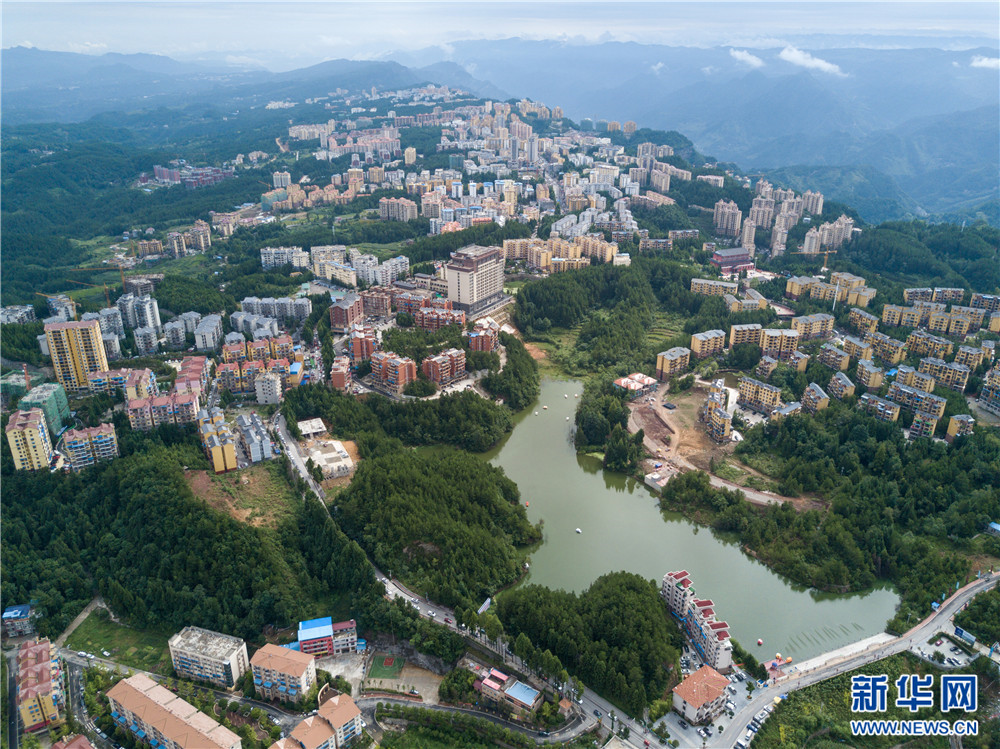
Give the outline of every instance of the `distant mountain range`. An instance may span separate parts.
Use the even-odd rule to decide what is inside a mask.
[[[300,100],[337,88],[393,88],[430,82],[458,87],[486,98],[503,99],[524,96],[563,108],[568,118],[635,120],[641,126],[680,132],[691,138],[700,152],[790,185],[819,188],[831,198],[851,203],[867,221],[940,214],[973,215],[984,202],[994,206],[1000,195],[1000,72],[987,61],[1000,56],[996,47],[965,50],[874,48],[824,49],[811,52],[790,47],[775,49],[688,48],[615,42],[589,45],[516,39],[463,41],[372,61],[335,60],[283,73],[183,62],[156,55],[85,55],[16,47],[3,50],[0,66],[4,124],[81,121],[99,113],[204,103],[242,108],[284,98]]]

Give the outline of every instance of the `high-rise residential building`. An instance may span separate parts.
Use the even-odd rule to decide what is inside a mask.
[[[824,197],[822,193],[809,190],[802,194],[802,207],[805,212],[814,215],[819,215],[823,213]]]
[[[448,285],[448,299],[457,307],[471,316],[500,301],[503,297],[504,256],[501,247],[484,247],[472,245],[451,253],[451,261],[446,265]]]
[[[775,211],[775,202],[772,198],[757,197],[752,200],[751,208],[748,216],[748,220],[753,222],[755,226],[766,230],[770,230],[774,221]]]
[[[748,219],[743,224],[741,236],[741,247],[749,253],[752,257],[755,253],[756,246],[755,242],[756,224],[752,221]]]
[[[409,221],[418,217],[418,208],[415,202],[406,198],[384,198],[379,199],[379,215],[382,220]]]
[[[283,172],[277,171],[273,173],[272,180],[274,189],[288,188],[291,184],[291,174],[286,171]]]
[[[260,251],[262,266],[264,270],[268,270],[290,264],[293,268],[309,268],[310,255],[299,247],[264,247]]]
[[[5,428],[7,440],[14,458],[15,470],[48,470],[55,455],[43,411],[37,408],[25,411],[19,410],[12,414]]]
[[[159,343],[155,329],[151,327],[141,327],[135,329],[134,334],[136,349],[140,356],[155,354],[158,351]]]
[[[791,329],[799,332],[800,340],[810,340],[816,338],[826,338],[833,334],[834,318],[832,315],[824,313],[814,313],[816,314],[794,317],[791,320]]]
[[[732,647],[727,623],[716,619],[714,604],[711,600],[697,598],[689,573],[685,570],[666,573],[662,581],[661,594],[667,604],[670,612],[687,632],[700,657],[713,668],[727,671],[732,665]]]
[[[283,393],[281,377],[275,373],[269,372],[257,377],[254,384],[257,402],[259,404],[277,404],[281,402]]]
[[[66,697],[62,685],[63,679],[58,654],[48,638],[21,644],[17,652],[14,699],[17,705],[21,727],[24,732],[31,732],[60,723],[64,719],[62,713],[66,706]]]
[[[188,626],[170,638],[168,644],[173,666],[179,676],[212,683],[225,688],[233,688],[249,667],[249,659],[244,639],[193,626]]]
[[[58,381],[70,394],[84,393],[89,389],[87,374],[109,369],[99,322],[95,320],[88,321],[49,323],[45,325],[46,341]]]
[[[316,669],[314,655],[268,643],[255,652],[250,662],[256,691],[265,699],[275,699],[292,702],[299,702],[316,681]]]
[[[723,352],[725,348],[725,343],[726,333],[721,330],[715,329],[692,334],[691,339],[690,350],[692,355],[696,358],[701,359]]]
[[[242,749],[241,738],[144,674],[139,673],[120,681],[106,692],[111,710],[111,718],[125,730],[131,731],[138,739],[168,749]]]
[[[44,383],[34,387],[19,400],[18,407],[22,410],[29,410],[33,408],[39,408],[44,412],[45,418],[50,434],[54,436],[62,432],[65,424],[69,422],[71,414],[65,389],[57,383]]]
[[[736,203],[732,201],[720,200],[715,204],[713,216],[713,224],[715,232],[720,236],[724,236],[735,237],[740,236],[740,232],[742,217],[742,213]]]
[[[150,296],[139,296],[130,293],[122,295],[117,301],[116,305],[127,328],[131,329],[147,327],[152,327],[158,335],[162,330],[157,300]]]
[[[65,433],[63,443],[72,470],[78,471],[102,461],[115,459],[119,454],[119,450],[116,433],[113,425],[108,422],[95,427],[69,430]]]
[[[407,147],[404,151],[404,165],[411,165],[415,163],[417,155],[415,147]]]
[[[215,351],[218,347],[222,338],[222,320],[220,315],[207,315],[201,319],[194,331],[195,341],[195,348],[200,351]]]

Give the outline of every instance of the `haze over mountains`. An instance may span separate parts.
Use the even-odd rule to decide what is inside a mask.
[[[125,111],[204,102],[239,107],[260,105],[271,99],[316,97],[334,88],[395,88],[431,82],[464,88],[486,98],[526,97],[561,106],[570,119],[634,120],[642,127],[676,130],[692,139],[701,153],[736,164],[745,172],[768,172],[772,181],[822,190],[831,197],[854,205],[867,220],[967,212],[1000,197],[1000,71],[997,47],[963,49],[850,47],[801,49],[789,45],[767,49],[674,47],[618,42],[586,44],[512,39],[457,42],[412,52],[396,52],[379,61],[334,60],[283,73],[179,61],[159,55],[85,55],[17,47],[2,50],[2,91],[5,123],[80,121],[104,111]]]

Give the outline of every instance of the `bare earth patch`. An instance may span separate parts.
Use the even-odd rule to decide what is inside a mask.
[[[524,344],[525,348],[532,358],[537,361],[541,361],[547,359],[547,352],[536,344],[525,342]]]
[[[277,474],[277,466],[258,464],[241,471],[220,475],[216,475],[208,471],[187,471],[185,476],[195,495],[204,500],[212,507],[254,527],[274,527],[292,512],[295,500],[289,488]]]

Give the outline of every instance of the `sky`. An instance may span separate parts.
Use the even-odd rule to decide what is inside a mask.
[[[457,40],[506,38],[555,39],[570,43],[618,41],[685,46],[736,46],[742,49],[779,48],[807,43],[814,49],[842,46],[933,46],[956,49],[1000,44],[1000,3],[992,2],[706,2],[413,2],[185,2],[13,2],[5,0],[2,4],[2,47],[31,46],[46,49],[97,54],[105,52],[151,52],[185,60],[211,60],[285,70],[335,58],[380,59],[394,52],[446,45]]]

